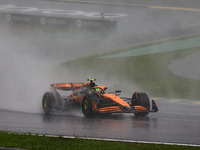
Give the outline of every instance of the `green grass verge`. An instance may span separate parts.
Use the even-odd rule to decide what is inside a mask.
[[[136,86],[143,91],[148,92],[152,96],[180,98],[195,99],[199,99],[200,95],[199,90],[200,92],[200,81],[178,77],[171,73],[168,68],[168,64],[172,61],[182,57],[187,56],[200,51],[200,48],[194,48],[190,49],[180,50],[175,51],[155,54],[138,56],[124,57],[115,58],[103,59],[98,56],[85,57],[78,60],[66,62],[67,63],[62,64],[61,68],[67,68],[68,72],[73,76],[79,78],[88,78],[89,75],[96,77],[102,76],[104,80],[109,81],[115,79],[115,87],[124,90],[129,90],[125,88],[131,88],[131,86],[122,86],[125,81],[128,81],[128,84]]]
[[[9,147],[33,150],[58,150],[56,149],[63,150],[86,150],[91,149],[100,150],[105,149],[103,150],[123,149],[130,150],[128,149],[141,150],[148,149],[157,150],[161,150],[159,149],[165,150],[169,150],[167,149],[174,150],[191,150],[189,149],[195,150],[200,148],[198,147],[180,146],[164,145],[148,144],[132,143],[116,142],[112,142],[96,140],[87,140],[78,138],[72,139],[57,138],[42,136],[26,134],[9,133],[5,132],[0,132],[0,147]]]

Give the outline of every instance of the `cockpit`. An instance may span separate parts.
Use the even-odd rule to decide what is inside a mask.
[[[100,88],[92,88],[91,90],[92,92],[96,92],[100,94],[103,94],[105,92]]]

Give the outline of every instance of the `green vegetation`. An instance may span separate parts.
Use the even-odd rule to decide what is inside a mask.
[[[173,51],[169,51],[160,53],[144,55],[125,57],[119,57],[117,58],[113,57],[109,57],[110,53],[108,54],[85,57],[74,61],[70,61],[63,64],[61,68],[66,68],[71,75],[78,77],[87,78],[89,74],[96,78],[101,77],[107,81],[115,79],[117,82],[113,83],[115,87],[123,90],[127,90],[132,87],[129,85],[133,85],[140,89],[148,93],[152,96],[161,97],[186,98],[187,99],[199,99],[200,95],[200,81],[180,77],[176,76],[170,72],[168,68],[168,64],[174,60],[199,52],[200,48],[190,48]],[[128,85],[122,86],[125,81],[128,81]],[[112,52],[117,54],[122,51]]]
[[[33,150],[67,150],[77,150],[87,150],[91,149],[100,150],[105,149],[103,150],[123,149],[130,150],[128,149],[141,150],[147,149],[158,150],[169,150],[167,149],[174,150],[190,150],[190,149],[194,150],[199,149],[199,147],[179,146],[162,145],[150,144],[131,143],[117,142],[112,142],[96,140],[86,140],[77,138],[73,139],[56,138],[50,137],[26,134],[8,133],[4,132],[0,132],[0,147],[9,147]]]

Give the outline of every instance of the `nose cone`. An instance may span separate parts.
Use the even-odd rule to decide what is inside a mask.
[[[111,94],[104,94],[104,96],[103,94],[104,98],[109,98],[113,101],[119,104],[123,107],[127,107],[125,106],[130,107],[130,105],[119,97],[115,95]]]
[[[130,111],[131,109],[131,107],[129,106],[124,106],[123,109],[123,111]]]

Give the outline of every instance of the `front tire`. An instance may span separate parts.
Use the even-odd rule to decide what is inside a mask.
[[[146,108],[148,112],[140,112],[134,113],[136,117],[137,116],[143,116],[141,117],[146,116],[149,114],[150,106],[150,101],[148,95],[145,93],[139,93],[135,92],[134,94],[133,92],[132,101],[131,105],[134,106],[138,106],[136,105],[141,106],[142,106]]]

